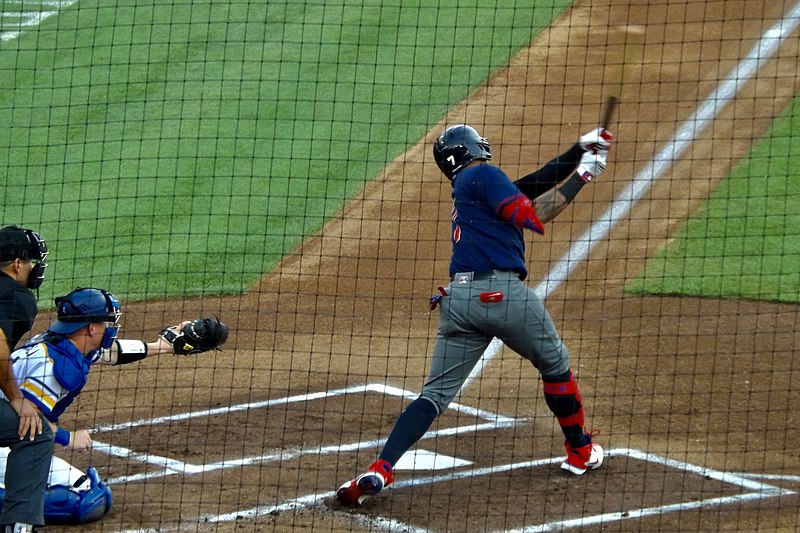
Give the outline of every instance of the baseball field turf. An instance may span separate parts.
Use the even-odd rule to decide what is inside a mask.
[[[98,2],[79,2],[8,43],[0,50],[0,117],[2,123],[3,219],[39,228],[51,244],[51,281],[42,290],[42,303],[83,283],[107,287],[126,299],[242,292],[247,289],[335,213],[391,160],[412,144],[571,4],[549,0],[534,10],[506,0],[485,8],[480,2],[458,2],[458,21],[451,16],[455,0],[431,7],[423,1],[388,4],[376,1],[353,5],[194,2],[106,7]],[[628,289],[637,291],[798,301],[798,217],[797,176],[790,176],[800,152],[790,133],[799,128],[795,104],[692,221]]]
[[[767,300],[789,303],[800,303],[800,176],[795,170],[800,159],[800,98],[796,98],[754,147],[748,157],[741,161],[707,201],[677,233],[670,244],[649,262],[645,270],[626,287],[633,292]]]
[[[37,227],[51,244],[51,281],[42,290],[42,303],[80,283],[106,287],[126,299],[239,292],[247,289],[334,213],[388,162],[425,134],[446,113],[569,5],[568,0],[546,1],[546,9],[517,9],[510,0],[485,8],[477,1],[459,3],[457,25],[445,3],[434,8],[419,0],[387,5],[379,1],[347,5],[222,2],[214,1],[104,7],[96,2],[79,2],[5,45],[0,53],[0,122],[4,124],[0,160],[8,184],[3,188],[4,219]]]

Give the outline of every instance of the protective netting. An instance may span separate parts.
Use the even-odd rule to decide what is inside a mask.
[[[55,445],[64,486],[92,466],[113,492],[113,507],[81,531],[380,531],[447,532],[796,530],[800,525],[800,469],[796,444],[800,439],[800,252],[800,75],[800,4],[795,0],[415,1],[131,0],[111,3],[81,0],[3,0],[0,4],[0,223],[34,229],[48,242],[48,273],[38,293],[39,316],[19,347],[55,319],[54,298],[81,286],[107,289],[122,302],[120,338],[154,342],[161,328],[201,316],[217,316],[232,328],[223,350],[190,357],[154,355],[121,367],[95,365],[82,392],[57,423],[68,430],[87,429],[94,442],[90,453]],[[394,466],[394,483],[355,509],[336,502],[336,490],[376,461],[401,412],[430,386],[441,308],[431,311],[429,298],[450,284],[451,240],[491,239],[501,215],[479,235],[460,232],[450,184],[433,160],[432,143],[451,124],[470,123],[492,144],[492,160],[513,182],[542,167],[600,124],[611,96],[619,99],[608,128],[614,135],[606,170],[586,185],[541,236],[524,230],[526,283],[546,305],[580,387],[587,431],[606,450],[603,466],[579,476],[563,472],[564,436],[546,400],[539,370],[480,327],[452,336],[489,344],[480,360],[448,359],[465,383],[448,408],[430,425],[416,403],[400,430],[425,433]],[[498,253],[475,263],[502,262]],[[540,216],[546,199],[533,200]],[[64,464],[76,475],[64,481]]]

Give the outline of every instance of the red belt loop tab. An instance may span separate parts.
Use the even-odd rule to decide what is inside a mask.
[[[498,291],[492,292],[484,292],[480,294],[480,301],[486,303],[494,303],[502,301],[504,296],[502,292]]]
[[[431,311],[435,310],[439,303],[442,298],[448,296],[447,291],[441,286],[437,288],[441,294],[435,296],[430,299],[430,307]]]

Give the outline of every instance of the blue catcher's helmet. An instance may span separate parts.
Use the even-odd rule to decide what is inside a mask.
[[[456,173],[465,166],[476,159],[490,160],[492,156],[491,146],[488,140],[480,135],[473,127],[465,124],[460,124],[448,128],[438,137],[433,146],[433,152],[436,163],[447,178],[452,181]]]
[[[110,348],[118,333],[121,310],[118,299],[112,294],[102,289],[88,288],[78,288],[66,295],[55,299],[57,318],[49,327],[50,332],[63,335],[71,334],[92,323],[108,323],[101,345],[102,348]]]

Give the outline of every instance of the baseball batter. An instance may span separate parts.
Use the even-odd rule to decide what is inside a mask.
[[[489,164],[492,155],[491,144],[469,125],[462,124],[447,128],[434,143],[433,151],[438,167],[453,184],[451,283],[431,300],[431,308],[440,307],[439,329],[431,367],[420,396],[401,413],[378,459],[364,473],[345,483],[337,490],[336,499],[343,505],[360,505],[366,497],[376,494],[394,481],[393,468],[402,455],[421,438],[454,398],[494,337],[532,363],[541,375],[546,403],[557,419],[565,438],[566,456],[560,468],[577,476],[600,467],[603,461],[603,449],[585,429],[585,414],[578,384],[570,368],[569,353],[543,303],[524,282],[527,275],[523,229],[544,234],[544,224],[554,219],[576,196],[583,186],[603,171],[613,136],[608,130],[598,128],[582,136],[576,144],[539,170],[514,182],[497,166]]]

